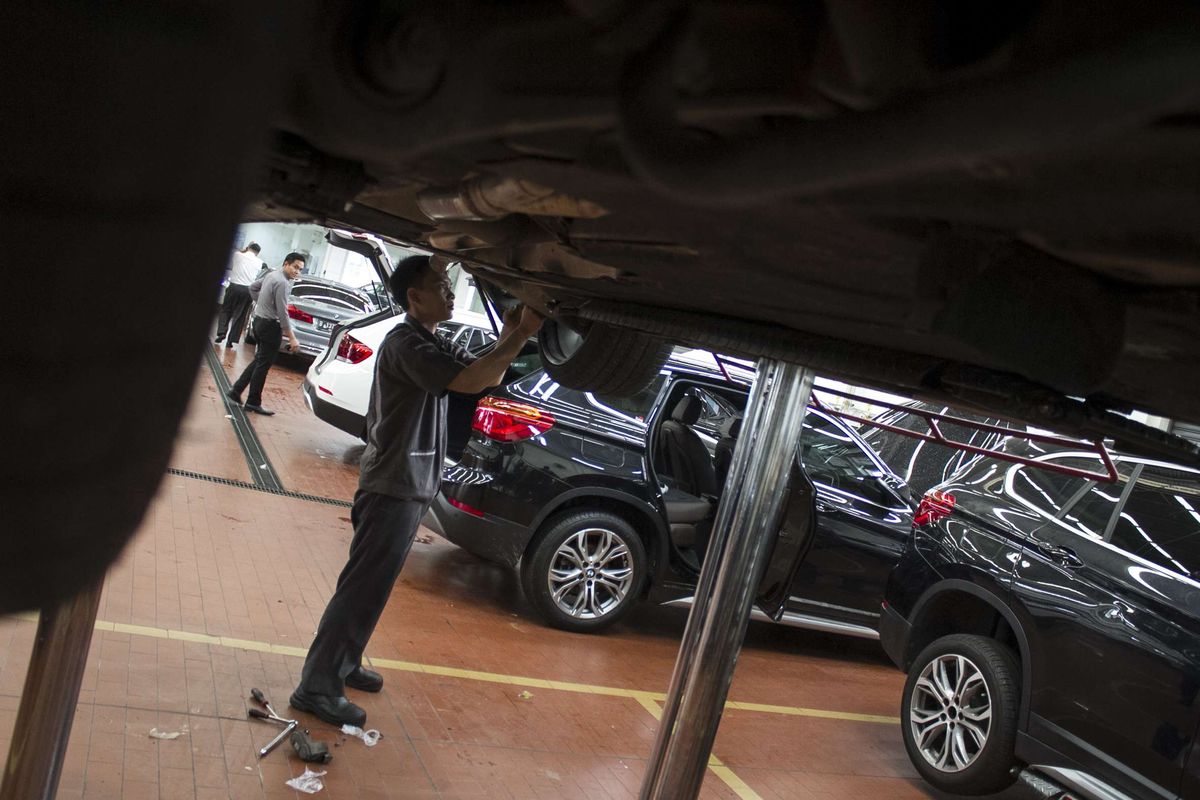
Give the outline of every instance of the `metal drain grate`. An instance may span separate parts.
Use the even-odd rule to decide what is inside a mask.
[[[226,393],[231,387],[221,362],[211,346],[206,346],[205,351],[206,360],[229,415],[240,447],[256,484],[265,489],[283,491],[283,485],[254,430],[246,418],[243,407],[228,398]]]
[[[209,475],[201,473],[173,468],[167,468],[166,474],[246,489],[278,496],[345,508],[351,508],[353,504],[348,501],[285,490],[238,480]]]

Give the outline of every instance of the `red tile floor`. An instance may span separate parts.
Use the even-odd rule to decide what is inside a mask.
[[[305,771],[286,744],[260,761],[255,753],[277,730],[246,716],[250,687],[260,687],[283,714],[304,653],[345,556],[351,533],[347,508],[168,474],[134,539],[108,575],[59,789],[61,798],[258,798],[299,797],[284,781]],[[417,542],[367,653],[387,682],[380,695],[355,695],[383,737],[373,749],[302,713],[297,716],[334,752],[320,796],[332,798],[635,798],[685,618],[679,611],[642,607],[608,634],[586,637],[542,627],[521,597],[512,571],[478,560],[428,532]],[[896,718],[903,677],[889,666],[876,644],[757,624],[751,626],[701,796],[774,800],[939,797],[919,780],[905,757]],[[312,417],[298,392],[305,365],[287,358],[271,372],[263,402],[280,413],[250,420],[286,488],[342,501],[353,496],[359,442]],[[202,365],[171,465],[177,469],[247,482],[250,476],[211,373]],[[30,616],[0,620],[0,750],[8,748],[35,626]],[[246,346],[218,351],[232,379],[251,354]],[[150,738],[153,729],[183,733],[173,741]]]

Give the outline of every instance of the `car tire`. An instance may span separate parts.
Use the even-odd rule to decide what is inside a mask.
[[[548,624],[558,628],[579,632],[597,632],[617,622],[636,604],[648,570],[648,556],[639,535],[628,521],[610,512],[598,510],[570,511],[548,521],[530,544],[521,563],[522,586],[525,594]],[[594,577],[589,576],[588,569],[594,570]]]
[[[553,380],[569,388],[619,396],[633,395],[645,388],[658,374],[673,349],[670,342],[635,331],[594,322],[574,321],[570,324],[560,320],[548,319],[543,324],[538,336],[538,348],[543,367]]]
[[[955,634],[938,639],[925,648],[914,661],[904,687],[901,721],[904,743],[911,761],[924,779],[940,790],[958,794],[981,795],[996,793],[1013,783],[1014,751],[1020,695],[1019,664],[1010,649],[993,639],[974,635]]]

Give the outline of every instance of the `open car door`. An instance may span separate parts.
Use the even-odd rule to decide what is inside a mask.
[[[394,269],[391,259],[380,239],[370,234],[336,229],[329,229],[324,239],[332,246],[355,253],[366,258],[372,265],[383,290],[377,294],[376,301],[387,298],[383,305],[391,305],[391,300],[387,288],[389,279]]]

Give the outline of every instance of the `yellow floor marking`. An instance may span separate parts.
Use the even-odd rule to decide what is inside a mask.
[[[764,800],[759,795],[717,757],[710,753],[708,768],[734,792],[742,800]],[[647,693],[642,693],[636,699],[655,719],[661,721],[662,710],[657,701]]]
[[[667,698],[664,693],[504,674],[389,659],[366,657],[370,666],[386,669],[514,686],[634,699],[658,719],[661,713],[658,704]],[[210,645],[303,658],[308,653],[306,648],[133,624],[96,620],[95,630]],[[899,724],[899,718],[895,717],[799,707],[732,701],[728,701],[725,709],[872,723]],[[31,612],[9,615],[13,619],[37,622],[38,613]]]
[[[886,724],[899,724],[901,720],[897,717],[846,712],[745,702],[739,701],[727,701],[725,709],[730,709],[789,715]]]

